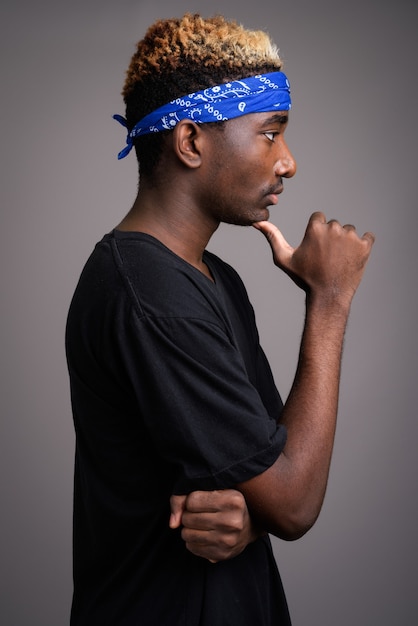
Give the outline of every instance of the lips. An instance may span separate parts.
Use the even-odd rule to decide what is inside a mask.
[[[282,178],[280,177],[276,182],[280,183],[275,187],[270,189],[268,195],[280,195],[283,191],[284,188]]]
[[[272,193],[275,195],[278,195],[282,193],[284,188],[283,183],[281,183],[276,189],[271,192]]]
[[[280,186],[272,190],[271,190],[269,194],[267,194],[267,198],[269,199],[269,204],[274,205],[278,203],[278,195],[282,193],[283,191],[283,185],[280,185]]]

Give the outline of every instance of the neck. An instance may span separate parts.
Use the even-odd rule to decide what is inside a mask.
[[[203,253],[212,235],[220,224],[215,222],[202,214],[194,204],[191,196],[187,194],[182,195],[177,192],[171,195],[156,188],[150,189],[145,186],[139,190],[137,197],[130,211],[116,228],[123,231],[143,232],[153,236],[176,254],[211,278],[209,271],[203,260]]]

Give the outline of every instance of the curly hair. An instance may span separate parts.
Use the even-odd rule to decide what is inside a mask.
[[[205,19],[198,14],[187,13],[181,18],[159,20],[149,27],[143,39],[137,43],[136,50],[131,59],[122,93],[126,107],[126,118],[129,131],[144,116],[177,97],[223,83],[261,73],[280,71],[283,65],[278,49],[264,31],[251,31],[234,21],[229,21],[220,15]],[[142,136],[134,141],[141,173],[151,174],[160,156],[165,136],[169,131]],[[222,123],[213,122],[213,125],[222,127]]]

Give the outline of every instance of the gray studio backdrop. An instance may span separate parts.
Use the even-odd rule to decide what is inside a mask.
[[[110,116],[123,112],[120,90],[134,45],[155,18],[176,16],[190,9],[208,15],[220,11],[252,28],[266,28],[280,47],[292,85],[294,105],[287,137],[300,166],[296,177],[285,184],[285,191],[271,217],[294,246],[300,241],[310,213],[315,210],[376,233],[377,239],[371,260],[353,306],[345,348],[338,429],[328,492],[320,519],[310,533],[295,544],[274,540],[274,548],[284,581],[295,626],[413,626],[417,623],[417,413],[415,405],[417,382],[417,112],[417,5],[415,0],[351,0],[294,0],[290,2],[189,1],[87,0],[4,1],[1,10],[2,113],[1,118],[1,334],[1,581],[0,623],[5,626],[64,626],[68,621],[71,592],[71,526],[74,441],[64,349],[64,331],[67,308],[82,266],[96,241],[116,224],[132,203],[136,190],[136,164],[133,156],[119,163],[115,156],[124,143],[124,131]],[[255,306],[261,337],[283,396],[289,393],[303,320],[303,294],[273,266],[265,239],[253,229],[222,226],[209,246],[240,270]]]

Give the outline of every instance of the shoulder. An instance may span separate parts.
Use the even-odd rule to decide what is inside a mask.
[[[144,315],[156,317],[182,317],[213,318],[214,311],[217,307],[217,299],[215,286],[204,274],[177,255],[155,238],[149,235],[141,233],[122,233],[115,230],[110,239],[114,261],[122,281]]]

